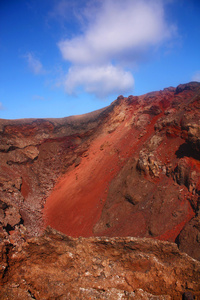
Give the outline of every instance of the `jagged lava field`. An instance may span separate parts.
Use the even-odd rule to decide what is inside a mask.
[[[0,246],[1,250],[0,263],[0,299],[161,299],[200,299],[200,231],[200,83],[192,82],[139,96],[119,97],[110,106],[88,114],[57,119],[42,119],[0,120]]]

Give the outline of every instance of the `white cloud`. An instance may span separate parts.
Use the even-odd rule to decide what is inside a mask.
[[[0,110],[4,110],[4,107],[1,101],[0,103]]]
[[[134,84],[134,80],[132,74],[118,67],[111,65],[106,65],[104,66],[75,66],[70,69],[67,75],[65,83],[65,88],[68,93],[73,93],[73,92],[77,86],[84,86],[86,92],[93,93],[100,97],[104,97],[109,94],[126,92],[132,89]]]
[[[143,50],[147,47],[154,45],[171,36],[172,28],[168,28],[164,20],[164,14],[161,2],[155,1],[135,1],[133,0],[115,1],[108,0],[103,2],[102,8],[97,14],[95,20],[89,24],[88,28],[83,35],[78,36],[71,39],[62,41],[58,44],[64,59],[68,60],[74,63],[82,64],[95,63],[98,61],[100,63],[120,58],[127,55],[128,52],[140,49]]]
[[[199,71],[195,72],[195,73],[192,78],[192,81],[195,81],[200,82],[200,71]]]
[[[44,74],[45,72],[45,71],[42,64],[33,54],[29,52],[25,55],[24,56],[27,61],[29,67],[31,71],[32,72],[37,75],[40,74]]]
[[[66,91],[73,90],[79,85],[83,85],[87,91],[97,94],[101,93],[103,87],[109,95],[115,88],[124,92],[126,88],[130,89],[130,82],[133,85],[134,80],[130,72],[124,71],[120,68],[130,65],[132,66],[142,60],[151,47],[156,47],[173,36],[175,30],[174,26],[170,25],[165,21],[163,0],[154,0],[150,1],[146,0],[137,1],[137,0],[103,0],[94,2],[100,4],[97,11],[90,5],[83,11],[87,21],[82,35],[60,41],[58,45],[64,59],[73,64],[67,76],[66,85]],[[102,85],[107,82],[104,76],[110,80],[109,87]],[[122,73],[123,73],[121,83],[118,76]],[[93,74],[92,80],[89,76],[85,77],[84,75]],[[80,71],[76,76],[75,71]],[[95,67],[97,73],[95,76]],[[99,92],[98,89],[98,81],[99,83]],[[69,86],[71,81],[71,87]]]

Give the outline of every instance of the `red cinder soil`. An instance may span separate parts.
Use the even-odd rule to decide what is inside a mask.
[[[193,82],[136,97],[130,95],[127,99],[120,95],[109,107],[87,114],[59,119],[46,119],[0,120],[0,289],[0,299],[144,299],[195,299],[200,296],[199,276],[200,258],[200,83]]]
[[[200,245],[199,197],[200,193],[200,84],[193,82],[184,85],[180,85],[176,88],[170,87],[163,90],[146,94],[138,97],[130,96],[126,98],[120,96],[108,107],[85,115],[56,119],[0,120],[0,158],[1,162],[0,169],[0,230],[8,234],[14,231],[28,236],[39,235],[48,225],[72,237],[107,236],[124,236],[147,237],[176,242],[185,251],[196,258]],[[189,249],[184,241],[191,234]]]
[[[82,236],[126,236],[151,237],[162,240],[175,241],[185,226],[196,214],[198,210],[198,197],[200,175],[199,168],[199,132],[195,126],[199,126],[197,115],[199,111],[194,104],[199,102],[199,85],[191,84],[174,89],[172,88],[138,97],[120,98],[115,103],[105,122],[100,126],[93,136],[92,140],[88,147],[86,155],[82,155],[80,163],[77,167],[70,167],[67,171],[58,181],[52,193],[47,199],[44,210],[45,226],[50,225],[54,228],[64,233],[75,237]],[[183,176],[183,168],[180,161],[184,158],[190,169]],[[182,175],[185,180],[180,180]]]

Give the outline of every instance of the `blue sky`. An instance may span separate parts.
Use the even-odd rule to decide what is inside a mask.
[[[195,80],[200,82],[200,0],[76,0],[72,1],[64,0],[0,0],[0,119],[63,117],[85,113],[107,106],[121,94],[127,96],[131,94],[138,95]]]

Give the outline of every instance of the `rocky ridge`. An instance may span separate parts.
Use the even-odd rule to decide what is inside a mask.
[[[31,298],[44,299],[91,299],[133,299],[155,299],[153,297],[165,297],[156,299],[181,299],[186,291],[199,296],[199,272],[197,260],[200,260],[200,215],[199,211],[200,195],[200,83],[193,82],[173,88],[167,88],[162,91],[154,92],[139,96],[120,97],[108,107],[86,115],[55,119],[0,120],[0,228],[2,251],[2,269],[3,299],[27,299]],[[31,257],[36,260],[36,269],[41,265],[44,252],[48,253],[50,245],[60,239],[61,234],[49,229],[43,234],[44,228],[48,225],[72,237],[94,237],[84,240],[84,248],[81,253],[87,251],[90,244],[99,241],[106,243],[105,250],[111,242],[119,258],[123,254],[118,242],[123,240],[123,253],[128,253],[129,245],[134,237],[147,238],[136,242],[147,243],[155,256],[155,244],[162,249],[158,257],[162,260],[162,250],[170,245],[172,261],[177,261],[175,245],[157,240],[175,242],[181,251],[186,253],[196,260],[191,260],[186,254],[182,256],[183,267],[189,260],[193,262],[184,273],[181,283],[175,283],[179,277],[166,284],[166,289],[151,288],[151,279],[143,285],[134,272],[134,284],[129,288],[116,285],[101,285],[100,289],[87,284],[74,286],[79,292],[66,296],[66,291],[56,294],[51,290],[44,292],[36,279],[23,285],[25,278],[15,274],[15,267],[23,268],[22,264],[26,261],[25,256],[30,258],[25,268],[33,267]],[[163,262],[160,262],[161,274],[158,270],[150,275],[162,285],[161,266]],[[62,236],[62,240],[73,240],[77,252],[81,239],[66,238]],[[45,274],[52,286],[56,285],[49,269]],[[87,282],[86,267],[83,262],[80,273]],[[73,279],[61,279],[59,289]],[[168,262],[172,272],[176,266]],[[90,278],[98,281],[93,272]],[[97,251],[102,256],[101,250],[97,246]],[[142,256],[144,246],[140,244]],[[55,257],[59,257],[59,253],[55,251]],[[139,269],[145,270],[142,263]],[[140,255],[133,259],[138,261]],[[115,276],[119,271],[114,265],[116,272]],[[128,262],[127,271],[131,268]],[[169,292],[170,288],[177,292]],[[176,267],[181,269],[181,263]],[[70,265],[73,270],[76,265]],[[13,281],[17,286],[11,286]],[[34,247],[33,253],[30,246]],[[120,278],[121,282],[126,279]],[[152,266],[147,271],[152,270]]]
[[[48,227],[42,236],[27,240],[24,244],[19,247],[14,246],[9,243],[1,243],[1,248],[2,256],[0,274],[2,285],[0,291],[0,295],[1,299],[64,299],[68,300],[81,299],[109,299],[111,300],[122,299],[144,300],[149,299],[161,300],[180,299],[197,299],[200,295],[200,263],[190,257],[186,254],[180,252],[175,244],[151,239],[130,237],[124,238],[90,237],[92,238],[74,238],[68,237]]]

